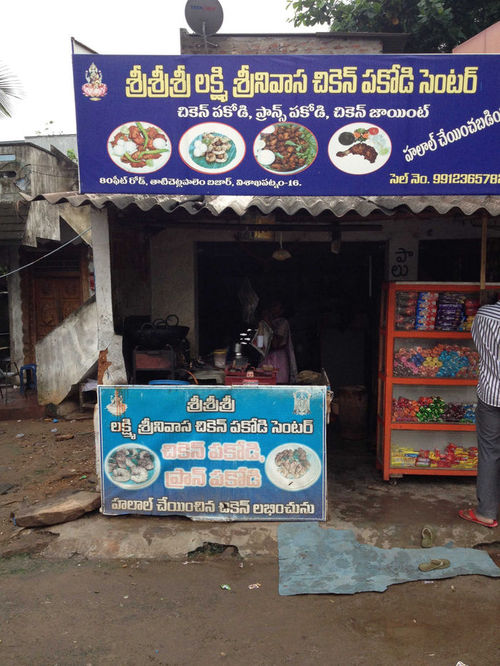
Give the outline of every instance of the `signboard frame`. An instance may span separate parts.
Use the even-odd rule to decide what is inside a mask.
[[[100,458],[102,493],[102,512],[106,515],[134,514],[163,516],[184,515],[197,520],[287,521],[326,520],[326,428],[327,386],[240,386],[158,385],[152,386],[98,386]]]
[[[500,148],[500,55],[490,54],[291,56],[204,56],[116,56],[73,54],[73,60],[81,191],[98,193],[271,196],[430,195],[499,195],[500,171],[496,158]]]

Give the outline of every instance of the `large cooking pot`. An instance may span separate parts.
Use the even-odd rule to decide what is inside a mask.
[[[149,350],[160,349],[168,345],[175,345],[185,338],[189,331],[189,327],[177,325],[179,321],[176,315],[171,314],[165,319],[158,319],[150,323],[144,323],[137,332],[136,337],[136,344]]]

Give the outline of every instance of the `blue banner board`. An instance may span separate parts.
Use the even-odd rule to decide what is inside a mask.
[[[90,193],[298,196],[313,195],[387,195],[500,194],[500,55],[233,56],[109,56],[78,54],[73,57],[81,192]]]
[[[183,515],[200,520],[324,520],[326,516],[326,386],[190,386],[99,386],[98,393],[100,421],[102,512],[107,515],[132,514],[165,516]]]

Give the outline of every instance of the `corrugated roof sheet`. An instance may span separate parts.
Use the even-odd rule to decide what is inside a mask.
[[[241,216],[253,206],[265,215],[279,209],[289,215],[294,215],[300,211],[308,211],[313,217],[325,212],[330,212],[340,218],[349,213],[355,213],[363,217],[378,212],[389,216],[406,209],[416,214],[428,209],[432,209],[439,214],[445,214],[456,208],[466,215],[471,215],[481,210],[485,210],[492,216],[500,215],[500,196],[363,196],[315,197],[309,196],[299,197],[261,196],[206,196],[160,195],[98,194],[80,194],[75,191],[40,195],[30,200],[45,200],[51,204],[68,203],[75,207],[89,204],[99,209],[112,205],[121,211],[133,205],[145,212],[158,207],[169,213],[184,211],[194,215],[203,212],[218,216],[229,210]]]

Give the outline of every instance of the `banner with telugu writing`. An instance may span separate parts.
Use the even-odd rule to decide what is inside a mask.
[[[326,386],[190,386],[128,386],[98,387],[101,454],[102,510],[105,515],[133,514],[166,516],[183,515],[202,520],[324,520],[326,516]]]
[[[500,55],[240,56],[114,56],[78,54],[73,57],[81,193],[289,196],[306,195],[387,195],[500,194]]]

